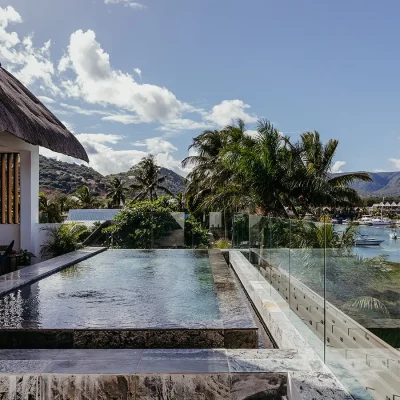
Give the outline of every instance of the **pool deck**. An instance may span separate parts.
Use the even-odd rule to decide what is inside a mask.
[[[220,313],[220,318],[209,321],[179,321],[166,323],[162,321],[147,326],[139,323],[132,327],[120,329],[111,326],[102,328],[53,328],[21,328],[5,327],[0,330],[0,348],[7,349],[16,348],[39,349],[43,348],[64,349],[102,349],[185,348],[258,348],[258,328],[253,318],[244,294],[235,279],[233,272],[227,264],[220,250],[209,250],[208,252]],[[76,252],[52,259],[4,276],[0,284],[0,295],[9,293],[20,287],[37,281],[49,275],[105,250],[97,248],[86,248]]]

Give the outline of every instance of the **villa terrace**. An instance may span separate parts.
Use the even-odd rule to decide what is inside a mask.
[[[89,247],[31,265],[0,277],[0,392],[3,398],[51,399],[56,398],[83,399],[256,399],[400,399],[400,352],[356,321],[359,310],[353,316],[345,311],[349,293],[339,291],[341,286],[356,288],[362,278],[350,282],[341,265],[361,267],[357,257],[339,252],[327,240],[330,224],[278,219],[255,215],[212,213],[203,221],[213,238],[208,249],[196,249],[194,236],[185,235],[187,216],[184,212],[166,214],[171,227],[163,240],[153,240],[153,230],[145,249],[107,249],[100,247]],[[46,107],[5,70],[0,69],[0,95],[1,209],[0,244],[6,245],[14,239],[16,249],[27,249],[38,255],[45,236],[38,221],[38,162],[39,146],[87,160],[83,147]],[[320,233],[321,243],[313,246],[293,239],[303,229]],[[215,249],[216,238],[223,238],[228,244],[226,249]],[[392,298],[387,307],[396,305],[397,298]],[[390,316],[395,323],[399,316]]]

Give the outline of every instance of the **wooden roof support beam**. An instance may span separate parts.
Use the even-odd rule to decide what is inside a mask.
[[[11,153],[8,153],[7,156],[7,215],[8,223],[11,224],[13,223],[12,216],[13,203],[12,198],[12,186],[13,182],[12,165],[13,158]]]
[[[6,223],[6,154],[2,153],[0,157],[0,166],[1,172],[0,170],[1,177],[0,175],[1,193],[1,223],[4,224]]]
[[[18,153],[14,153],[13,161],[14,167],[14,220],[14,224],[18,224],[19,222],[19,155]]]

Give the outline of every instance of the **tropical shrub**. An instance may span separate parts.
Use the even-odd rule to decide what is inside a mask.
[[[71,223],[73,224],[63,224],[59,226],[47,226],[42,228],[42,230],[47,231],[47,236],[46,240],[42,246],[40,252],[43,258],[50,258],[62,255],[76,250],[82,247],[81,241],[83,237],[87,232],[87,229],[84,225]]]
[[[20,250],[17,255],[17,262],[19,266],[27,266],[31,264],[31,259],[36,256],[32,253],[25,249],[26,250]]]
[[[189,248],[208,248],[210,241],[210,236],[208,229],[203,227],[201,223],[197,221],[195,217],[191,215],[185,221],[184,238],[185,236],[185,246]]]
[[[112,236],[114,242],[113,247],[126,248],[140,248],[146,249],[154,247],[154,241],[166,236],[170,232],[178,228],[177,223],[170,213],[176,211],[176,203],[167,197],[161,197],[153,201],[146,200],[133,202],[127,205],[115,218],[115,223],[111,226],[104,229],[103,232]]]

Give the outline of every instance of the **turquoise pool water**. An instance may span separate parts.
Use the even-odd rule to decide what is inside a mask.
[[[8,295],[0,299],[0,327],[7,328],[75,329],[82,328],[128,328],[139,329],[157,326],[178,326],[184,323],[196,322],[200,323],[218,319],[220,315],[215,288],[207,251],[197,250],[175,250],[109,250]]]

